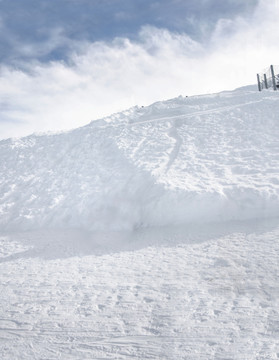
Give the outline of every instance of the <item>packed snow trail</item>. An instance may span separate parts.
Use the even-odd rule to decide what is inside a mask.
[[[0,339],[0,355],[2,360],[61,359],[113,359],[168,360],[279,359],[279,281],[279,234],[278,219],[246,223],[233,223],[222,225],[205,226],[201,229],[184,227],[139,230],[132,233],[90,234],[69,231],[20,233],[1,236],[0,270],[1,276]]]
[[[5,140],[0,142],[1,177],[0,182],[0,230],[26,230],[50,228],[78,228],[86,230],[126,230],[144,227],[237,220],[275,216],[279,213],[279,124],[278,117],[279,109],[278,92],[238,91],[217,94],[173,99],[157,103],[145,108],[135,108],[92,123],[87,126],[65,133]]]

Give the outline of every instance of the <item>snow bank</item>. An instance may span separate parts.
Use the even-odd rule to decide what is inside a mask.
[[[144,226],[158,226],[191,223],[198,223],[278,216],[279,210],[279,92],[240,90],[205,96],[183,97],[157,103],[145,108],[136,107],[67,133],[39,136],[33,135],[25,138],[0,141],[0,230],[27,230],[43,228],[82,228],[88,230],[115,230],[132,229]]]

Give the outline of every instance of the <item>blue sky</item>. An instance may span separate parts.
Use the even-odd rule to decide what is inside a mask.
[[[255,83],[255,73],[273,63],[279,63],[278,32],[279,5],[278,0],[140,0],[0,0],[0,138],[25,135],[33,132],[68,129],[86,124],[94,119],[100,118],[136,105],[147,105],[153,102],[178,96],[215,92]]]
[[[146,0],[1,0],[0,5],[1,34],[0,39],[0,58],[3,63],[15,63],[19,60],[38,59],[45,62],[50,60],[67,59],[67,55],[71,52],[71,41],[108,41],[118,37],[125,37],[136,40],[141,26],[147,25],[179,32],[185,32],[195,40],[203,42],[208,41],[217,21],[222,18],[233,19],[238,16],[249,17],[257,5],[258,0],[162,0],[158,1]]]

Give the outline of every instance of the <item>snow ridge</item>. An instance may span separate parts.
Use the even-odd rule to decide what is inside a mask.
[[[69,132],[42,136],[34,135],[19,139],[9,139],[0,142],[1,175],[0,180],[0,230],[28,230],[50,228],[81,228],[87,230],[129,230],[141,227],[226,221],[277,216],[279,211],[279,111],[278,92],[238,90],[210,95],[178,98],[160,102],[144,108],[136,107]]]

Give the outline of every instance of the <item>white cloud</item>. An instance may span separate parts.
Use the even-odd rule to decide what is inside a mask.
[[[24,135],[36,131],[59,130],[82,126],[94,119],[99,118],[135,105],[144,105],[160,100],[182,95],[200,94],[230,89],[255,82],[256,74],[271,63],[279,63],[279,37],[277,21],[279,14],[278,1],[262,0],[249,22],[241,17],[233,21],[224,19],[219,20],[209,43],[202,45],[194,41],[185,34],[172,33],[166,30],[149,27],[143,27],[136,42],[119,38],[110,43],[100,42],[79,45],[78,51],[72,53],[68,63],[54,62],[47,64],[31,64],[26,72],[6,67],[1,69],[0,78],[0,131],[1,137]],[[60,33],[54,35],[60,42]]]

